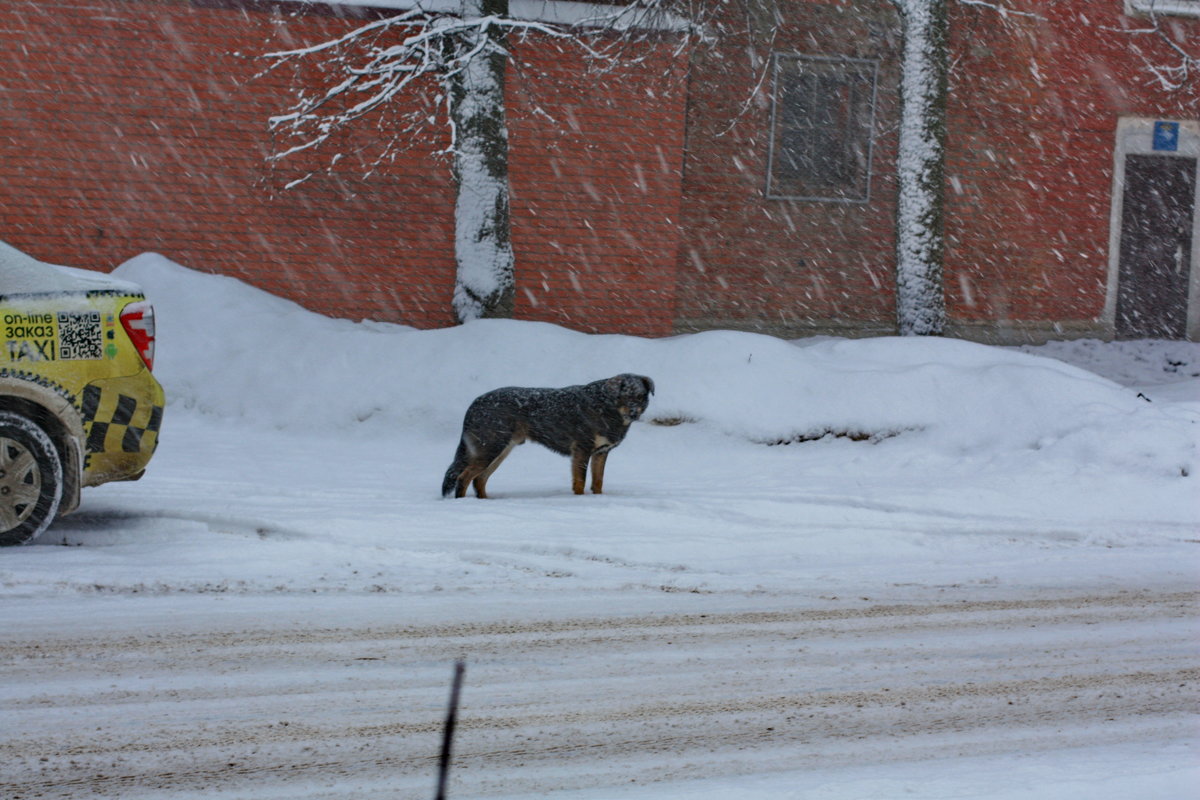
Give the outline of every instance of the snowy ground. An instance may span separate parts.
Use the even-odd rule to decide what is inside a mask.
[[[1200,558],[1200,346],[1188,343],[1056,343],[1040,348],[1002,349],[944,340],[797,341],[726,332],[655,340],[585,335],[535,323],[483,322],[440,332],[324,319],[239,284],[143,255],[117,273],[144,285],[159,312],[159,375],[171,400],[160,450],[142,482],[100,487],[35,545],[0,552],[2,699],[6,727],[0,794],[6,797],[340,798],[432,796],[433,756],[452,660],[465,656],[469,673],[452,797],[661,798],[1180,798],[1198,781],[1196,576]],[[571,496],[567,461],[532,445],[518,449],[488,484],[494,500],[441,500],[438,491],[469,399],[495,386],[575,384],[625,371],[651,375],[659,388],[646,417],[609,459],[605,496]]]

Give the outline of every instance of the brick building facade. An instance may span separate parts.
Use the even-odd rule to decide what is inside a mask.
[[[1148,124],[1161,120],[1183,132],[1177,146],[1153,152],[1158,157],[1189,164],[1194,176],[1200,149],[1200,75],[1190,74],[1183,88],[1168,90],[1147,67],[1180,63],[1166,43],[1149,34],[1120,33],[1122,29],[1147,29],[1148,18],[1124,16],[1125,3],[1066,0],[1038,3],[1027,0],[1019,5],[1040,16],[1001,22],[985,7],[957,7],[952,24],[954,67],[951,97],[947,200],[947,293],[952,319],[970,327],[1008,321],[1037,333],[1182,336],[1146,319],[1151,330],[1139,333],[1135,321],[1114,319],[1123,186],[1115,180],[1126,156],[1117,137],[1129,123]],[[1190,255],[1185,251],[1177,288],[1184,291],[1184,305],[1154,310],[1190,317],[1192,338],[1200,337],[1200,230],[1194,178],[1190,197],[1174,199],[1190,204]],[[1194,15],[1161,17],[1164,34],[1194,56],[1200,53],[1200,3],[1192,3]],[[1182,244],[1183,230],[1166,235]],[[1125,218],[1126,230],[1137,221]]]
[[[791,335],[894,331],[894,247],[900,24],[891,0],[781,0],[779,16],[739,15],[716,42],[684,50],[670,34],[636,43],[631,61],[600,72],[572,44],[535,38],[512,41],[508,82],[513,239],[517,260],[516,316],[591,331],[659,335],[721,326]],[[335,144],[347,155],[330,171],[283,191],[305,164],[271,165],[267,118],[285,108],[295,76],[283,70],[261,75],[266,50],[323,40],[360,22],[360,10],[239,0],[18,0],[0,5],[0,238],[46,261],[108,269],[143,251],[156,251],[191,268],[233,275],[323,313],[433,327],[453,324],[453,190],[443,128],[413,139],[397,160],[369,167],[371,128]],[[1184,309],[1185,329],[1163,328],[1167,335],[1200,334],[1196,161],[1200,153],[1200,79],[1168,91],[1149,69],[1179,61],[1170,44],[1144,32],[1148,18],[1127,15],[1126,0],[1007,0],[1008,13],[952,1],[946,204],[946,294],[952,334],[995,340],[1090,335],[1147,335],[1134,324],[1160,306]],[[1200,1],[1172,0],[1183,11],[1161,19],[1163,34],[1185,49],[1200,50]],[[1147,284],[1137,271],[1157,246],[1183,275]],[[1175,186],[1168,228],[1145,222],[1163,216],[1158,193],[1137,187]]]

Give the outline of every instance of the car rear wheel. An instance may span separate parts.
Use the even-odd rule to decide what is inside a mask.
[[[58,452],[50,438],[40,426],[25,416],[14,412],[0,411],[0,547],[28,542],[43,532],[55,517],[60,503],[63,489],[63,471]]]

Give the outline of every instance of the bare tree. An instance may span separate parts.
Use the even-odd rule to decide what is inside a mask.
[[[599,44],[599,34],[667,26],[687,36],[695,29],[671,10],[682,5],[680,0],[636,0],[625,5],[541,4],[576,11],[570,20],[549,21],[512,14],[509,0],[413,0],[413,9],[364,24],[342,36],[310,46],[266,53],[273,67],[312,59],[331,67],[332,81],[320,91],[311,95],[308,86],[298,86],[289,112],[270,119],[271,128],[295,142],[273,154],[274,161],[321,146],[333,135],[384,109],[398,97],[428,92],[431,85],[437,86],[444,119],[451,129],[450,145],[456,188],[455,231],[456,279],[453,304],[457,320],[511,316],[515,286],[509,203],[508,142],[504,90],[509,37],[535,35],[571,41],[597,61],[620,56],[616,49]],[[389,157],[409,140],[423,134],[430,121],[428,112],[415,111],[376,148],[378,161]]]

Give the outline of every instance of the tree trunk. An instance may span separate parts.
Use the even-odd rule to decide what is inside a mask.
[[[948,74],[947,13],[945,0],[895,0],[900,9],[904,33],[903,70],[901,92],[901,124],[898,173],[897,256],[896,300],[898,332],[902,335],[942,335],[946,319],[943,279],[944,234],[943,221],[946,98]]]
[[[483,46],[463,69],[447,78],[455,140],[453,164],[456,184],[455,249],[457,268],[453,305],[459,322],[480,318],[512,316],[515,289],[509,201],[508,144],[504,94],[506,58],[499,27],[487,26],[464,38],[460,45],[468,51]],[[463,18],[468,20],[508,16],[508,0],[463,0]]]

